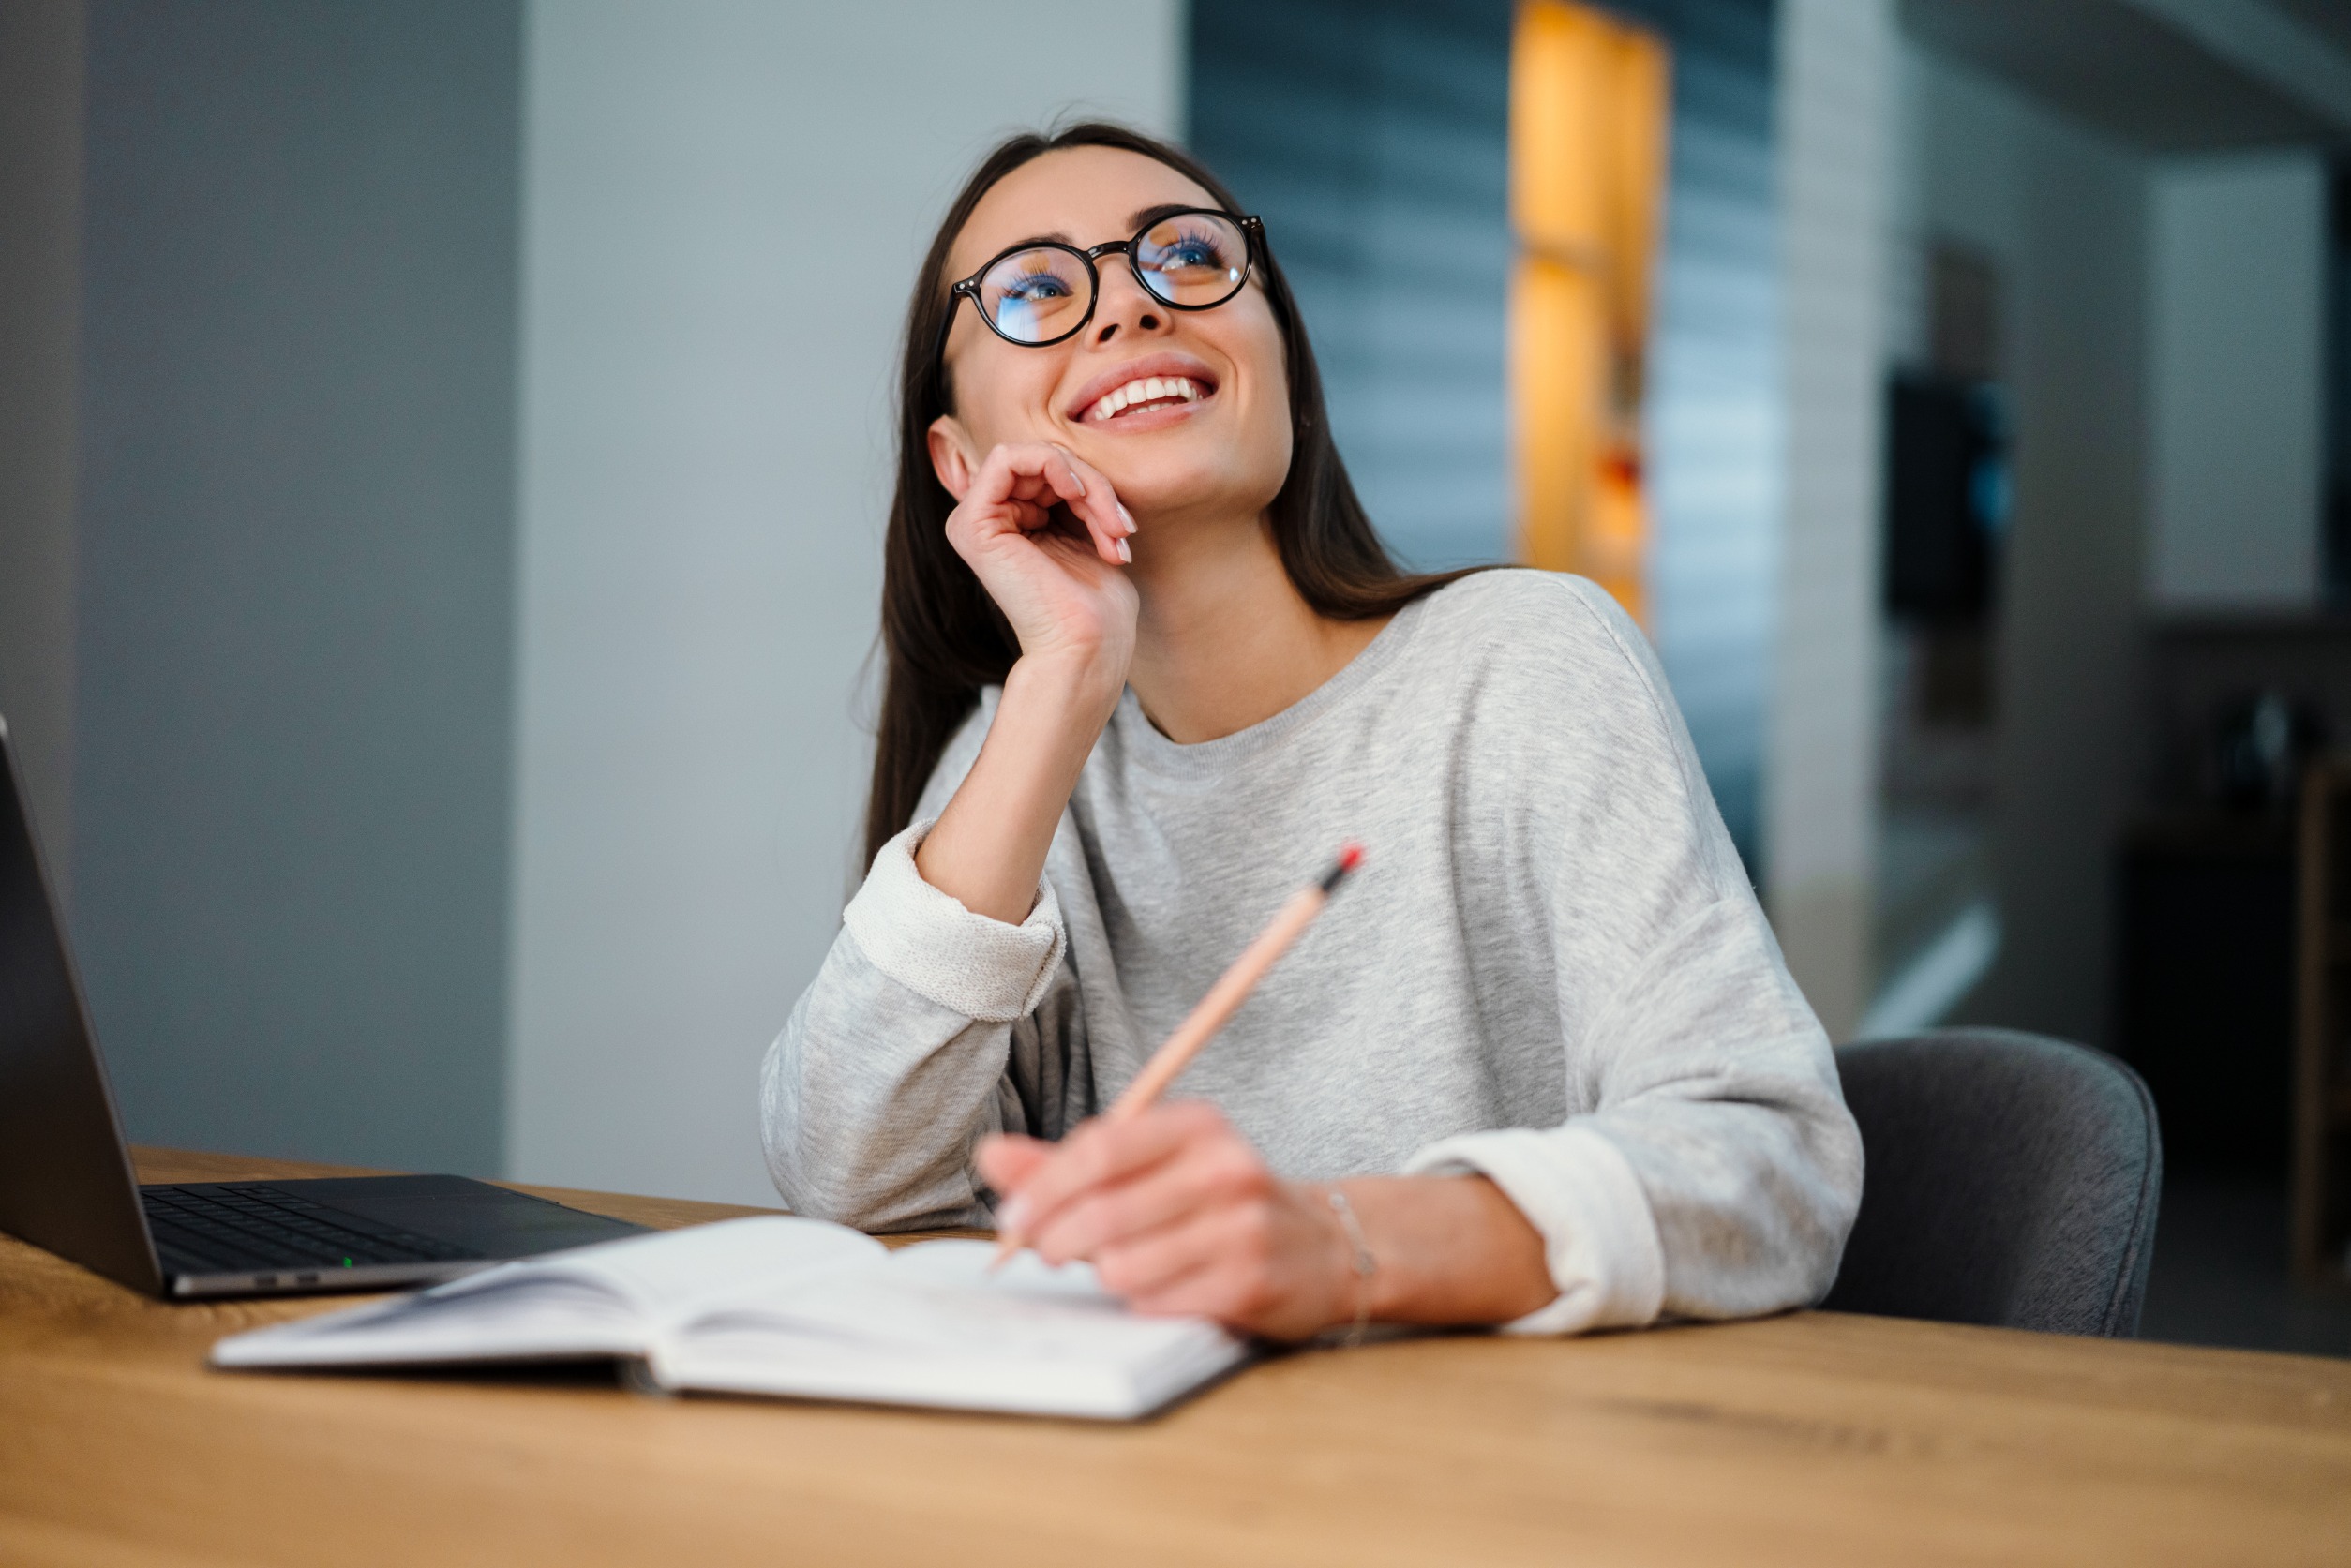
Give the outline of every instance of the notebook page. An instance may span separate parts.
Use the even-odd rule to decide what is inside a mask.
[[[887,1254],[881,1244],[844,1226],[793,1216],[756,1216],[606,1242],[502,1265],[421,1292],[420,1303],[502,1290],[517,1281],[552,1277],[587,1282],[605,1289],[647,1320],[667,1318],[704,1304],[765,1285],[778,1284],[804,1274]]]
[[[213,1365],[231,1367],[497,1361],[638,1354],[654,1324],[721,1298],[846,1266],[873,1263],[885,1252],[879,1244],[842,1226],[784,1217],[756,1217],[604,1243],[493,1268],[421,1292],[231,1337],[214,1347]]]
[[[1026,1252],[992,1276],[993,1247],[983,1241],[921,1243],[892,1254],[888,1263],[740,1297],[694,1316],[655,1348],[655,1372],[675,1385],[855,1399],[1113,1417],[1136,1415],[1244,1356],[1242,1343],[1205,1319],[1140,1317],[1101,1289],[1084,1263],[1053,1267]]]
[[[546,1275],[515,1278],[456,1298],[401,1297],[235,1336],[215,1344],[211,1364],[225,1368],[430,1364],[634,1355],[641,1349],[647,1331],[644,1318],[606,1289],[588,1280]]]

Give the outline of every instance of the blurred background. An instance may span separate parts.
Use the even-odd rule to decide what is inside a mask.
[[[2351,7],[2302,0],[1036,0],[1014,22],[940,0],[829,7],[773,0],[0,0],[0,692],[135,1141],[760,1202],[756,1063],[830,942],[857,868],[897,322],[927,231],[974,158],[1004,130],[1093,112],[1186,140],[1260,213],[1305,305],[1355,477],[1399,552],[1426,566],[1508,559],[1595,576],[1647,627],[1797,976],[1838,1039],[1965,1021],[2043,1030],[2120,1053],[2155,1086],[2171,1163],[2147,1334],[2351,1354],[2350,818],[2351,612]]]

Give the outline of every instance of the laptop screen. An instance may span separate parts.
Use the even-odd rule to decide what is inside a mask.
[[[0,1229],[135,1289],[159,1293],[161,1279],[117,1117],[56,906],[44,873],[23,784],[5,722],[0,719]]]

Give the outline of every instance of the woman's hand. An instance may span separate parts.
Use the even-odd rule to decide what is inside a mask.
[[[969,480],[945,527],[947,538],[1011,622],[1026,660],[1058,661],[1099,675],[1115,701],[1133,650],[1137,598],[1123,571],[1134,525],[1106,477],[1058,445],[1026,441],[995,447]]]
[[[1355,1317],[1357,1279],[1351,1243],[1320,1188],[1280,1181],[1212,1105],[1194,1101],[1158,1104],[1123,1122],[1087,1121],[1058,1145],[1019,1136],[992,1136],[976,1152],[981,1172],[1005,1199],[998,1211],[1004,1225],[1051,1262],[1089,1260],[1105,1288],[1146,1313],[1205,1315],[1268,1338],[1297,1339]]]
[[[1491,1180],[1477,1174],[1350,1178],[1343,1187],[1377,1264],[1370,1281],[1356,1276],[1353,1239],[1329,1205],[1327,1187],[1280,1181],[1215,1108],[1204,1102],[1168,1102],[1118,1123],[1090,1120],[1056,1145],[1020,1136],[988,1137],[975,1153],[981,1172],[1003,1197],[997,1209],[1004,1231],[1055,1262],[1089,1260],[1105,1287],[1145,1312],[1204,1315],[1268,1337],[1295,1340],[1355,1318],[1360,1289],[1370,1316],[1384,1322],[1438,1324],[1494,1324],[1523,1317],[1556,1298],[1544,1238]]]
[[[1011,623],[1023,652],[1009,675],[981,754],[916,855],[921,875],[977,914],[1017,925],[1030,910],[1053,834],[1083,767],[1123,690],[1135,642],[1137,596],[1123,569],[1133,525],[1105,476],[1056,445],[1030,442],[996,446],[963,485],[945,533]],[[941,467],[942,481],[965,470]]]

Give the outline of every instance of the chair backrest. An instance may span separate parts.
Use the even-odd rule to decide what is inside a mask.
[[[1845,1097],[1860,1127],[1866,1159],[1863,1202],[1835,1283],[1822,1306],[1834,1309],[2104,1337],[2135,1336],[2151,1255],[2161,1181],[2161,1144],[2152,1099],[2130,1068],[2098,1052],[2047,1038],[2005,1030],[1954,1029],[1845,1046],[1836,1052]]]

